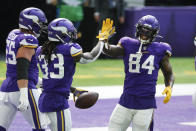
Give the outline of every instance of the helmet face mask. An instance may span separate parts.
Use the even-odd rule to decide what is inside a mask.
[[[139,19],[138,23],[136,25],[136,36],[140,42],[144,43],[142,44],[147,44],[152,42],[156,38],[160,28],[158,21],[154,16],[148,15],[146,16],[145,16]]]
[[[19,26],[20,28],[32,31],[36,37],[39,37],[41,33],[41,29],[44,27],[41,27],[47,23],[47,21],[46,17],[43,11],[37,8],[31,7],[29,8],[27,8],[22,11],[21,12],[19,18]]]

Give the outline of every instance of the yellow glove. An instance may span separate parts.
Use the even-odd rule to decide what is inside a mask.
[[[107,20],[103,20],[103,25],[102,26],[101,33],[106,32],[104,31],[108,31],[112,28],[113,24],[113,20],[110,20],[110,18],[105,19]]]
[[[107,20],[103,20],[103,23],[102,28],[100,33],[99,31],[99,35],[95,38],[98,38],[100,40],[108,40],[108,38],[112,36],[115,32],[115,27],[111,27],[113,26],[113,20],[110,20],[110,18],[105,19]]]
[[[162,93],[162,95],[166,94],[166,96],[163,102],[166,104],[167,103],[168,103],[171,97],[172,90],[170,86],[167,86]]]

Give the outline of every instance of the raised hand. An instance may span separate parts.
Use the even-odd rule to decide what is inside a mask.
[[[110,20],[110,18],[105,19],[107,20],[103,20],[103,23],[101,31],[100,31],[98,36],[95,38],[98,38],[100,40],[107,40],[113,36],[115,32],[115,27],[113,27],[113,20]]]

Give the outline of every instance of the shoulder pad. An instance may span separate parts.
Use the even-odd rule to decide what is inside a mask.
[[[30,48],[37,48],[39,43],[38,42],[37,38],[34,36],[30,34],[25,34],[18,36],[18,40],[21,47],[22,46]]]
[[[172,55],[172,51],[171,47],[168,43],[162,42],[160,42],[162,46],[162,48],[166,51],[164,52],[170,56]]]
[[[76,43],[73,43],[71,46],[70,52],[71,56],[76,56],[82,53],[82,49],[80,45]]]
[[[134,39],[130,37],[124,37],[120,39],[118,43],[120,43],[123,47],[127,47],[126,46],[131,44],[138,43],[138,40]]]

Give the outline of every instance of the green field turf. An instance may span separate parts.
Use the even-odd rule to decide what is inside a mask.
[[[117,85],[121,85],[123,84],[124,76],[124,68],[123,61],[120,59],[108,59],[104,60],[98,60],[92,63],[84,65],[85,64],[77,64],[76,68],[76,72],[74,76],[73,86],[88,86]],[[177,58],[173,57],[170,61],[172,65],[174,74],[175,76],[175,83],[196,83],[196,72],[194,69],[194,58]],[[0,61],[0,85],[5,77],[6,66],[4,61]],[[160,70],[158,80],[158,84],[163,84],[164,82],[162,74]]]

